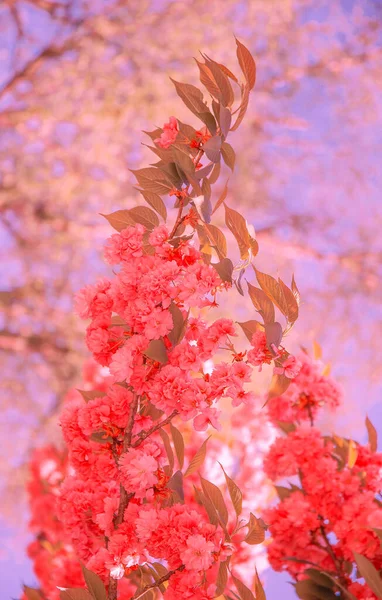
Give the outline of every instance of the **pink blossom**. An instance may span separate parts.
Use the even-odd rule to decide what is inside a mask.
[[[175,117],[171,116],[168,123],[164,124],[162,133],[161,133],[160,137],[155,139],[154,142],[164,149],[168,149],[175,141],[178,133],[178,125],[177,121]]]
[[[214,544],[211,542],[206,540],[204,536],[200,534],[191,535],[187,540],[187,549],[181,553],[181,558],[187,570],[194,570],[198,571],[203,570],[207,570],[211,565],[213,561],[212,553],[214,549]]]

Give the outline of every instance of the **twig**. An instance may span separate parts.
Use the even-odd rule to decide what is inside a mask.
[[[159,429],[170,423],[173,418],[178,414],[178,410],[174,410],[166,419],[161,422],[154,425],[148,430],[142,432],[138,434],[138,438],[135,442],[131,444],[131,447],[135,448],[139,446],[143,441],[153,433]]]
[[[147,591],[156,587],[158,587],[163,583],[169,580],[171,576],[175,574],[176,572],[180,572],[184,570],[185,569],[185,565],[181,565],[179,568],[168,572],[168,573],[155,582],[156,583],[146,585],[143,589],[139,594],[138,596],[134,595],[131,600],[138,600],[144,596]]]

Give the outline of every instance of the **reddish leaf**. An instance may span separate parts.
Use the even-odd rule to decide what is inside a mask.
[[[42,596],[39,590],[23,585],[23,590],[25,595],[28,600],[42,600]]]
[[[281,324],[277,322],[269,323],[265,324],[265,329],[267,344],[270,349],[274,346],[278,347],[282,339],[282,328]]]
[[[171,445],[169,436],[168,435],[164,429],[159,429],[158,432],[162,439],[166,452],[169,462],[170,469],[171,473],[173,472],[174,464],[174,456]]]
[[[203,149],[206,155],[209,160],[215,163],[219,162],[220,158],[220,154],[222,146],[222,141],[220,136],[216,135],[206,141],[203,145]]]
[[[235,162],[235,158],[236,158],[234,149],[232,147],[229,143],[225,142],[224,141],[221,147],[221,152],[223,159],[226,164],[232,171],[234,170]]]
[[[220,196],[218,200],[215,205],[214,209],[213,209],[212,213],[213,215],[216,211],[223,203],[227,195],[228,187],[228,181],[230,180],[227,180]]]
[[[167,218],[167,210],[165,205],[163,201],[159,195],[149,191],[145,190],[139,190],[142,195],[148,204],[162,217],[165,222]]]
[[[219,120],[219,124],[224,138],[227,137],[231,124],[232,118],[231,111],[227,108],[222,105],[220,105]]]
[[[265,539],[265,534],[266,528],[264,528],[262,520],[257,518],[250,512],[250,520],[248,523],[248,532],[244,540],[247,544],[252,545],[256,545],[262,543]]]
[[[130,226],[134,226],[135,224],[134,220],[130,215],[128,210],[119,210],[107,215],[101,213],[101,217],[102,216],[107,219],[113,228],[119,232],[126,228]]]
[[[184,475],[186,477],[199,470],[205,459],[206,455],[206,449],[209,438],[207,438],[203,443],[192,459]]]
[[[222,465],[219,463],[223,471],[226,481],[231,500],[237,516],[240,516],[242,509],[242,493],[240,489],[237,485],[226,473]]]
[[[371,451],[374,453],[377,451],[378,441],[378,436],[376,428],[374,426],[368,417],[367,416],[365,422],[368,434],[368,439]]]
[[[222,231],[217,227],[211,224],[205,224],[204,226],[206,230],[211,243],[216,249],[220,260],[226,257],[227,253],[227,244],[226,239]]]
[[[219,263],[211,263],[211,266],[215,268],[215,269],[218,273],[222,281],[232,283],[232,282],[233,265],[231,260],[227,258],[223,258]]]
[[[163,340],[159,339],[160,340],[152,340],[147,348],[144,353],[147,357],[151,359],[160,363],[164,364],[168,362],[168,357],[166,348]]]
[[[249,51],[240,41],[236,39],[237,49],[237,57],[242,71],[248,84],[250,91],[254,87],[256,80],[256,65],[254,59]]]
[[[84,577],[85,581],[89,591],[95,600],[107,600],[107,596],[105,587],[100,577],[95,573],[88,569],[84,566],[82,566],[82,570]]]
[[[209,498],[212,503],[217,511],[223,524],[226,526],[228,521],[228,512],[221,490],[215,485],[202,477],[200,477],[203,491],[205,495]]]
[[[253,334],[257,331],[264,331],[264,326],[259,322],[255,320],[250,320],[250,321],[239,323],[241,322],[237,322],[242,329],[244,333],[249,341],[250,343],[252,340]]]
[[[85,589],[77,588],[67,588],[67,589],[60,591],[60,599],[63,600],[94,600],[94,599],[90,593]]]
[[[86,402],[88,402],[93,399],[99,397],[103,397],[106,395],[105,392],[94,390],[88,390],[90,391],[77,389],[77,390],[81,395]]]
[[[183,437],[180,431],[170,422],[170,429],[173,441],[174,446],[178,461],[180,469],[182,469],[184,462],[184,450],[185,446]]]
[[[260,313],[265,323],[269,324],[274,322],[275,318],[275,312],[274,307],[272,302],[263,290],[257,288],[248,282],[247,281],[249,295],[253,304],[258,312]]]
[[[240,597],[241,600],[256,600],[253,594],[249,588],[237,578],[232,574],[232,578],[237,589],[239,593]]]
[[[243,119],[246,113],[248,107],[250,90],[248,85],[246,85],[243,90],[241,101],[240,109],[236,120],[234,124],[231,128],[231,132],[237,130]]]
[[[241,259],[248,259],[248,252],[250,245],[249,235],[245,219],[241,214],[234,210],[229,208],[225,203],[225,221],[227,226],[231,232],[234,236],[237,242],[239,247],[240,255]]]

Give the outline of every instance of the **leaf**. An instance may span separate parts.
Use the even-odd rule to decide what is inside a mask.
[[[254,87],[256,80],[256,65],[254,60],[249,50],[236,38],[237,50],[237,56],[240,67],[243,73],[248,84],[250,91]]]
[[[242,509],[242,493],[240,489],[237,485],[226,473],[222,465],[219,463],[223,471],[227,485],[231,500],[235,511],[237,516],[240,516]]]
[[[274,486],[278,496],[281,501],[282,501],[287,498],[293,493],[293,489],[282,486]]]
[[[258,331],[264,331],[264,326],[259,322],[255,320],[252,320],[242,323],[238,322],[238,325],[241,327],[249,342],[252,342],[252,338],[254,333]]]
[[[168,193],[172,186],[172,182],[168,179],[168,173],[156,167],[150,166],[152,167],[147,167],[136,170],[131,170],[138,182],[140,186],[156,193],[162,194]]]
[[[202,477],[200,477],[201,482],[203,491],[206,496],[210,499],[217,511],[223,524],[226,526],[228,521],[228,512],[221,490],[215,485]]]
[[[207,106],[204,101],[202,92],[197,88],[190,84],[178,82],[170,78],[174,85],[176,89],[178,95],[190,111],[197,116],[201,113],[205,112],[208,110]]]
[[[137,206],[129,210],[129,214],[134,221],[134,223],[138,223],[144,226],[147,230],[151,230],[159,225],[159,220],[155,212],[151,209],[147,207],[143,206]]]
[[[228,181],[230,180],[227,180],[224,187],[222,192],[218,200],[215,205],[214,209],[213,209],[212,213],[213,215],[216,211],[223,203],[227,195],[228,187]]]
[[[208,139],[203,145],[203,149],[208,159],[214,163],[220,162],[220,154],[222,146],[222,141],[220,135],[215,135]]]
[[[322,357],[322,349],[319,343],[315,341],[313,341],[313,355],[315,360],[320,360]]]
[[[296,299],[293,293],[279,277],[278,281],[281,291],[284,296],[284,299],[286,307],[286,311],[285,315],[290,323],[293,323],[297,320],[299,312],[299,307]]]
[[[195,172],[195,166],[192,159],[189,155],[188,150],[184,151],[185,150],[175,147],[177,146],[172,146],[172,153],[175,163],[180,166],[180,167],[186,175],[191,174],[189,175],[194,176]]]
[[[220,161],[219,162],[214,164],[213,167],[211,174],[209,177],[209,181],[212,186],[218,180],[220,173],[221,168]]]
[[[205,224],[204,226],[206,230],[211,243],[215,248],[218,254],[219,259],[221,260],[226,257],[227,253],[227,244],[226,239],[222,231],[217,227],[211,224]]]
[[[266,596],[260,579],[256,568],[255,570],[255,588],[256,600],[266,600]]]
[[[214,506],[209,498],[194,486],[195,495],[198,501],[205,509],[209,519],[210,523],[216,526],[219,524],[219,520],[217,512]]]
[[[209,69],[218,87],[220,93],[219,98],[224,106],[231,106],[234,101],[234,95],[233,91],[232,86],[227,76],[224,71],[220,68],[219,64],[214,61],[210,59],[205,55],[203,55],[206,61],[206,65]]]
[[[282,421],[276,421],[277,426],[285,433],[288,434],[296,430],[296,426],[294,423]]]
[[[60,591],[60,599],[63,600],[93,600],[92,596],[91,595],[86,589],[78,588],[67,588],[65,589]]]
[[[160,340],[152,340],[147,348],[144,352],[145,356],[157,362],[164,364],[168,362],[168,357],[166,348],[163,340],[159,339]]]
[[[274,397],[281,396],[288,388],[291,382],[291,379],[287,378],[284,374],[280,375],[281,374],[274,374],[271,381],[270,387],[268,393],[268,400]]]
[[[275,310],[272,302],[262,289],[257,288],[248,282],[247,281],[249,295],[253,304],[262,317],[265,324],[269,324],[274,322],[275,318]]]
[[[39,590],[23,585],[23,590],[25,595],[28,600],[42,600],[42,597]]]
[[[308,579],[297,582],[295,585],[295,589],[298,597],[304,600],[336,600],[337,596],[332,591],[325,587],[323,587]]]
[[[366,417],[365,422],[368,434],[368,440],[370,447],[371,452],[375,453],[377,451],[378,443],[378,436],[376,428],[374,426],[368,417]]]
[[[369,587],[373,590],[374,593],[378,598],[382,599],[382,579],[379,574],[373,563],[369,561],[366,557],[359,554],[357,552],[353,552],[356,563],[359,571]]]
[[[82,566],[82,570],[86,584],[90,593],[91,593],[95,600],[107,600],[107,596],[105,587],[100,577],[95,573],[88,569],[84,566]]]
[[[170,302],[169,311],[171,314],[173,322],[173,328],[168,335],[169,340],[171,341],[172,346],[177,346],[183,338],[185,333],[187,320],[188,319],[184,320],[182,312],[174,302]]]
[[[210,437],[210,435],[203,443],[192,459],[185,473],[184,474],[184,478],[192,474],[198,470],[204,462],[206,455],[206,451],[207,443]]]
[[[220,163],[214,163],[216,164],[210,163],[212,164],[208,164],[205,166],[196,170],[195,173],[195,178],[198,180],[208,177],[215,167],[219,167],[220,169]],[[211,177],[209,179],[209,183],[212,184]]]
[[[239,247],[240,255],[241,259],[248,259],[248,251],[250,247],[249,232],[248,233],[246,222],[243,216],[235,210],[231,209],[224,203],[225,209],[225,221],[228,228],[234,236],[237,242]]]
[[[264,542],[265,538],[265,533],[266,529],[264,528],[262,520],[257,518],[250,512],[250,519],[247,525],[248,527],[248,532],[244,540],[247,544],[252,545],[256,545]]]
[[[174,456],[171,445],[169,436],[168,435],[164,429],[160,428],[158,432],[162,439],[166,452],[169,462],[170,469],[171,473],[173,472],[174,464]]]
[[[292,293],[279,278],[279,282],[268,274],[262,273],[253,267],[255,271],[258,282],[261,288],[279,309],[282,313],[289,321],[293,321],[296,309],[298,315],[298,307],[295,299]],[[290,293],[287,299],[285,292],[286,288]]]
[[[239,593],[241,600],[256,600],[253,594],[249,588],[237,578],[232,574],[232,578],[237,589]]]
[[[128,210],[119,210],[107,215],[101,213],[101,217],[102,216],[107,219],[110,224],[113,228],[119,232],[126,228],[130,226],[134,226],[135,225],[134,221],[130,215]]]
[[[295,282],[294,275],[292,277],[291,288],[292,292],[294,295],[298,305],[300,305],[301,297],[300,298],[300,293]]]
[[[145,190],[139,190],[142,195],[148,204],[162,217],[165,222],[167,218],[167,210],[165,205],[163,201],[159,195],[149,191]]]
[[[231,260],[227,258],[223,258],[219,263],[211,263],[211,266],[215,268],[215,269],[219,275],[222,281],[232,283],[233,264]]]
[[[269,323],[265,324],[265,330],[267,345],[271,350],[274,345],[277,349],[282,339],[283,331],[282,333],[282,328],[281,324],[277,322],[272,322],[274,323]]]
[[[347,465],[349,468],[353,468],[357,460],[358,455],[358,451],[357,444],[352,440],[350,440],[349,443],[348,448],[348,452]]]
[[[309,575],[310,579],[314,582],[323,587],[325,587],[331,589],[333,588],[333,582],[331,578],[329,577],[324,573],[314,568],[308,568],[304,573],[304,574]]]
[[[106,393],[101,391],[95,390],[88,390],[90,391],[77,389],[77,390],[81,395],[86,402],[88,402],[93,399],[99,397],[103,397],[107,394]]]
[[[243,119],[246,113],[248,107],[250,90],[248,84],[244,87],[242,94],[240,109],[236,120],[233,126],[231,126],[231,131],[233,131],[237,130]]]
[[[220,596],[224,591],[226,587],[228,578],[228,572],[227,563],[227,561],[220,562],[216,583],[216,597]]]
[[[231,111],[227,108],[222,105],[220,105],[219,118],[219,123],[221,131],[225,139],[227,137],[231,125],[232,117]],[[223,145],[221,146],[224,146],[224,142]]]
[[[180,469],[184,468],[183,467],[184,461],[184,440],[182,435],[180,431],[170,422],[170,429],[177,458],[179,465]]]
[[[195,59],[195,61],[199,67],[200,75],[200,80],[202,84],[213,97],[218,98],[220,97],[220,91],[211,71],[207,65]]]
[[[224,161],[229,168],[233,171],[234,169],[236,156],[234,150],[230,144],[226,142],[223,142],[221,148],[221,153]]]
[[[172,475],[171,479],[167,482],[167,487],[174,491],[175,491],[182,503],[184,502],[183,478],[183,473],[179,470]]]

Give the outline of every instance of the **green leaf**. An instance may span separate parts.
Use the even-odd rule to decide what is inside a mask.
[[[242,493],[240,489],[237,485],[226,473],[222,465],[219,463],[223,471],[227,485],[231,500],[235,511],[237,516],[240,516],[242,509]]]
[[[86,584],[90,593],[91,593],[95,600],[107,600],[107,595],[105,587],[100,577],[95,573],[88,569],[84,566],[82,566],[82,570]]]
[[[367,558],[360,554],[353,552],[357,565],[359,571],[361,575],[365,580],[368,585],[378,598],[382,600],[382,579],[379,574],[377,570],[371,562]]]
[[[254,60],[249,50],[236,38],[237,50],[237,56],[239,64],[247,82],[250,90],[254,87],[256,80],[256,65]]]
[[[190,475],[199,470],[205,459],[206,455],[206,449],[208,441],[210,437],[210,435],[203,443],[192,459],[184,475],[185,478]]]

